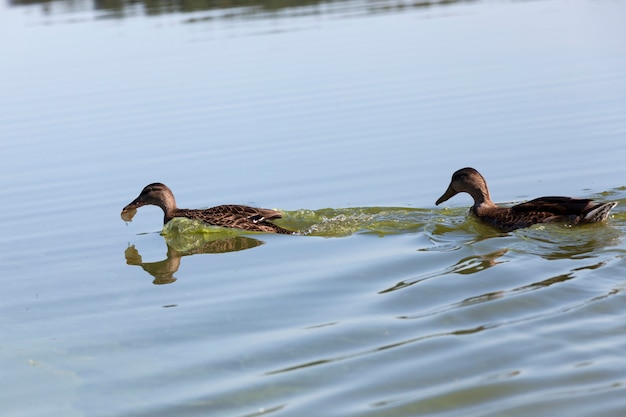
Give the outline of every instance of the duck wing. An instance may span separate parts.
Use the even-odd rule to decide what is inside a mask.
[[[205,209],[180,209],[179,212],[183,217],[196,218],[214,224],[232,221],[236,219],[245,219],[256,222],[278,219],[282,217],[281,213],[277,211],[269,209],[259,208],[241,205],[221,205]]]
[[[553,215],[541,221],[552,221],[565,220],[574,223],[587,223],[600,222],[607,219],[611,210],[619,203],[615,202],[599,202],[589,199],[581,199],[566,197],[553,196],[549,197],[542,197],[511,207],[511,212],[520,214],[525,213],[549,214]]]
[[[174,216],[201,220],[211,225],[241,229],[251,231],[255,231],[272,233],[293,234],[294,232],[280,227],[270,222],[283,216],[281,213],[275,210],[239,205],[221,205],[206,209],[179,209]]]
[[[514,212],[520,213],[537,212],[542,212],[551,213],[555,215],[581,215],[597,206],[599,204],[590,199],[580,199],[568,197],[556,196],[549,196],[547,197],[541,197],[511,207],[510,209]]]

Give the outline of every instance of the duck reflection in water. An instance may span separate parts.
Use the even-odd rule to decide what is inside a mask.
[[[143,262],[142,258],[134,245],[130,245],[125,251],[125,258],[128,265],[140,266],[147,272],[154,277],[153,284],[157,285],[168,284],[172,283],[176,281],[174,275],[179,269],[182,257],[197,254],[224,253],[244,250],[253,248],[262,245],[262,241],[245,236],[232,236],[227,238],[204,241],[190,248],[182,250],[177,250],[166,238],[167,250],[167,255],[166,259],[155,262]]]

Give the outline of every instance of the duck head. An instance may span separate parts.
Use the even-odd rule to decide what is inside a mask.
[[[446,201],[457,194],[463,192],[470,194],[474,200],[474,206],[487,205],[493,205],[489,193],[485,179],[478,171],[473,168],[468,167],[459,170],[454,173],[447,189],[441,197],[436,202],[436,206]]]
[[[146,205],[155,205],[160,207],[166,215],[177,207],[172,191],[165,185],[161,183],[152,183],[143,188],[139,196],[123,208],[122,213],[122,218],[132,218],[137,208]]]

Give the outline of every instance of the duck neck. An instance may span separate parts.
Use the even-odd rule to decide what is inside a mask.
[[[167,224],[172,218],[176,217],[176,213],[179,209],[177,208],[176,203],[174,198],[172,194],[164,196],[157,204],[164,212],[164,224]]]
[[[492,208],[497,207],[495,203],[491,200],[490,195],[488,190],[485,186],[471,191],[470,194],[474,201],[474,209],[487,208]]]

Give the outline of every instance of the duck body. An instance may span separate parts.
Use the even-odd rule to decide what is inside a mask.
[[[172,191],[165,185],[161,183],[153,183],[145,186],[137,198],[123,208],[122,213],[123,219],[125,213],[131,213],[139,207],[146,205],[157,205],[164,211],[164,224],[177,217],[200,220],[211,225],[245,230],[249,231],[284,234],[294,234],[294,232],[283,228],[271,222],[271,221],[282,217],[281,213],[275,210],[239,205],[222,205],[204,209],[184,209],[178,208]]]
[[[617,202],[600,203],[592,200],[558,196],[541,197],[510,207],[498,207],[491,199],[484,177],[476,170],[472,168],[463,168],[454,173],[450,184],[447,190],[437,201],[437,205],[462,192],[470,194],[474,200],[474,204],[469,211],[483,222],[492,226],[501,231],[506,232],[540,223],[562,222],[572,225],[599,222],[606,220],[612,208],[616,206]]]

